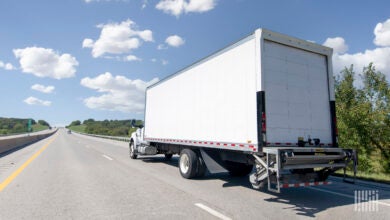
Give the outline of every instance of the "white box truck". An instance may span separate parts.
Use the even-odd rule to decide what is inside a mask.
[[[326,180],[329,174],[352,163],[356,166],[356,151],[338,148],[335,108],[335,99],[332,69],[332,49],[310,42],[263,29],[258,29],[252,34],[227,47],[148,87],[146,91],[145,127],[132,134],[129,147],[131,158],[135,159],[139,155],[165,154],[166,159],[170,159],[173,154],[179,154],[179,171],[184,178],[202,177],[207,169],[211,172],[225,168],[231,175],[250,175],[250,181],[256,189],[268,184],[268,189],[280,192],[280,188],[300,186],[327,184]]]

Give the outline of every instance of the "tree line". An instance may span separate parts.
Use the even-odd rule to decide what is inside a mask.
[[[141,120],[132,119],[128,120],[112,120],[96,121],[93,119],[87,119],[82,122],[79,120],[74,121],[67,127],[84,125],[85,127],[85,133],[94,134],[113,136],[130,136],[132,132],[133,132],[138,128],[142,128],[143,126],[143,121]]]
[[[29,132],[34,131],[32,129],[29,131],[28,128],[28,124],[29,120],[31,120],[31,125],[32,125],[41,124],[39,125],[50,127],[50,124],[48,123],[44,120],[38,120],[38,122],[37,123],[34,119],[28,119],[10,118],[6,118],[0,117],[0,135],[15,134],[20,133]]]

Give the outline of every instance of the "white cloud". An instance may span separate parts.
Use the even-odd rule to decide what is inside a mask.
[[[49,106],[52,104],[50,103],[52,102],[48,101],[41,100],[39,99],[31,96],[27,98],[23,101],[27,104],[30,105],[34,105]]]
[[[157,48],[159,50],[164,50],[169,48],[164,44],[159,44]]]
[[[74,77],[76,72],[75,66],[78,66],[78,63],[75,57],[74,57],[69,54],[64,54],[60,55],[59,53],[49,49],[38,47],[27,47],[23,49],[14,49],[13,52],[17,59],[18,57],[21,68],[24,73],[30,73],[38,77],[48,77],[58,79]]]
[[[128,112],[132,112],[141,113],[144,108],[145,91],[146,87],[158,81],[158,78],[155,78],[148,82],[139,79],[133,80],[129,79],[124,76],[113,76],[111,73],[107,72],[94,78],[86,77],[81,80],[81,85],[86,87],[97,91],[104,94],[99,96],[95,96],[84,99],[84,103],[88,108],[95,109],[115,111]]]
[[[343,38],[339,37],[334,37],[336,38],[327,38],[323,45],[333,48],[333,52],[338,54],[342,54],[346,52],[348,49],[348,45],[346,45],[345,40]]]
[[[157,10],[161,10],[165,13],[173,15],[177,17],[179,17],[182,13],[186,13],[195,12],[200,13],[205,12],[211,10],[215,7],[216,3],[216,0],[161,0],[156,6]]]
[[[5,63],[2,61],[0,61],[0,68],[2,68],[6,70],[15,70],[16,68],[10,63]]]
[[[180,36],[176,35],[174,35],[167,37],[167,39],[165,41],[167,44],[173,47],[179,47],[185,43],[185,42]]]
[[[133,55],[129,55],[125,57],[124,56],[124,61],[141,61],[143,60]]]
[[[164,65],[168,65],[169,62],[168,61],[163,59],[162,61],[161,59],[162,65],[166,66]]]
[[[385,47],[381,48],[376,48],[372,50],[366,50],[362,52],[351,54],[346,53],[341,55],[339,54],[333,54],[334,72],[335,74],[339,74],[344,67],[348,67],[352,64],[354,65],[354,69],[358,74],[362,71],[364,67],[368,66],[369,63],[373,62],[377,70],[378,70],[385,74],[387,79],[390,80],[390,47]]]
[[[101,56],[107,53],[114,54],[119,54],[130,53],[131,51],[140,47],[143,41],[148,42],[153,42],[153,34],[151,30],[143,30],[141,31],[137,30],[136,24],[131,20],[129,19],[120,23],[115,23],[101,24],[96,27],[102,29],[99,38],[95,41],[89,38],[84,39],[82,44],[83,48],[92,48],[92,56],[96,58]]]
[[[386,75],[387,80],[390,80],[390,36],[388,37],[390,30],[390,18],[386,22],[377,24],[374,31],[375,35],[375,39],[374,41],[377,46],[382,46],[372,49],[368,49],[362,52],[352,53],[347,53],[348,48],[345,43],[344,39],[340,37],[334,38],[329,38],[325,41],[324,45],[330,46],[334,47],[333,62],[333,66],[334,74],[337,75],[346,67],[348,68],[353,64],[355,72],[359,74],[362,72],[363,68],[368,66],[372,62],[377,70],[381,72]],[[357,79],[356,85],[361,85],[361,78],[357,76],[356,81]]]
[[[390,19],[387,19],[385,22],[377,24],[374,30],[375,37],[374,42],[377,46],[382,46],[389,47],[390,45]]]
[[[146,8],[148,4],[148,0],[143,0],[141,8],[144,9]]]
[[[52,93],[54,91],[55,87],[53,86],[46,86],[38,84],[34,84],[31,88],[31,89],[44,93]]]

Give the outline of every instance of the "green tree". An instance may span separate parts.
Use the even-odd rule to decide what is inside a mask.
[[[342,147],[358,149],[359,154],[359,169],[366,171],[376,171],[372,165],[378,161],[373,161],[373,154],[380,152],[382,171],[390,172],[390,122],[390,109],[389,105],[390,95],[389,83],[386,80],[385,75],[375,69],[372,63],[369,66],[363,69],[362,78],[362,87],[354,87],[355,79],[355,74],[352,66],[343,70],[340,77],[336,79],[335,87],[336,97],[336,108],[338,120],[339,138],[339,143]]]
[[[72,121],[70,125],[68,126],[76,126],[81,125],[81,124],[80,120],[75,120],[77,121]]]
[[[38,120],[38,124],[45,126],[46,126],[50,127],[49,123],[44,120]]]

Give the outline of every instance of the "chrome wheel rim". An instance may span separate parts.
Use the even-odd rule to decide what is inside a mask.
[[[182,154],[180,160],[180,169],[184,174],[188,172],[189,168],[189,158],[187,154]]]

